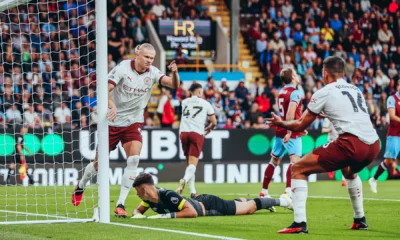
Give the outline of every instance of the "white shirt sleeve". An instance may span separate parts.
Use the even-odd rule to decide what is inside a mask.
[[[329,96],[329,92],[330,93],[328,88],[323,88],[314,93],[309,104],[308,103],[308,108],[312,113],[316,114],[320,114],[324,109],[325,105],[328,100]]]
[[[156,83],[160,85],[162,83],[160,82],[162,78],[163,77],[166,75],[163,73],[157,68],[153,66],[152,67],[152,80],[153,84],[157,84]]]
[[[108,81],[114,83],[116,85],[118,84],[121,79],[122,71],[122,69],[121,64],[119,64],[115,67],[114,67],[108,75]]]

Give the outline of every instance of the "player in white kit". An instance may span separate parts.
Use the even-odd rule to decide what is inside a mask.
[[[186,158],[186,164],[187,166],[184,177],[180,181],[176,192],[181,195],[186,184],[189,184],[191,196],[192,198],[198,195],[195,188],[195,173],[199,158],[202,151],[204,140],[204,136],[211,132],[212,130],[217,124],[214,110],[211,104],[203,98],[203,90],[201,85],[197,83],[193,83],[189,89],[192,96],[182,101],[182,115],[180,127],[180,138],[184,154]],[[208,116],[210,119],[210,124],[205,128],[204,128],[207,122]]]
[[[327,133],[328,135],[328,142],[332,142],[337,139],[338,135],[338,134],[333,125],[329,120],[328,118],[325,118],[322,127],[322,133]],[[342,180],[341,184],[342,186],[346,186],[347,184],[345,179],[343,175],[342,176]]]
[[[177,88],[180,82],[177,67],[174,61],[167,67],[172,73],[172,77],[166,76],[158,69],[152,65],[156,53],[154,48],[151,44],[145,43],[136,47],[136,58],[122,61],[115,67],[111,71],[108,75],[108,87],[109,91],[108,104],[109,109],[107,116],[109,123],[109,151],[114,150],[119,142],[121,142],[127,157],[127,164],[122,179],[120,194],[115,211],[114,212],[116,216],[126,217],[125,202],[136,176],[138,175],[137,170],[142,143],[141,129],[144,121],[144,110],[148,103],[152,90],[153,84],[160,84],[172,88]],[[85,186],[90,179],[97,174],[98,164],[98,155],[97,152],[94,161],[86,166],[83,176],[76,187],[72,196],[72,202],[74,206],[78,206],[81,202]]]
[[[339,135],[336,140],[314,150],[301,158],[301,160],[292,166],[292,194],[294,209],[294,221],[292,225],[284,229],[279,231],[279,233],[308,233],[306,221],[306,203],[308,192],[308,185],[306,179],[310,174],[334,171],[340,169],[345,177],[347,182],[347,187],[354,212],[354,221],[351,228],[355,230],[362,229],[368,229],[363,208],[362,183],[360,178],[356,173],[360,171],[374,160],[378,154],[380,149],[380,145],[378,136],[370,120],[365,100],[359,88],[348,83],[343,79],[345,63],[340,57],[328,57],[323,64],[323,80],[326,86],[315,93],[302,117],[299,120],[283,121],[273,113],[273,117],[266,120],[272,125],[279,126],[294,131],[300,132],[305,130],[317,117],[321,113],[326,116],[332,123]]]

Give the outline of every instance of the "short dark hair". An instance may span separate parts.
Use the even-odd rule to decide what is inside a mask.
[[[281,81],[282,81],[286,84],[290,84],[292,81],[293,75],[293,71],[295,71],[291,68],[286,68],[281,71],[280,76]]]
[[[193,93],[195,91],[198,89],[201,89],[202,87],[202,85],[198,83],[194,83],[190,86],[189,91]]]
[[[323,66],[324,70],[328,72],[332,77],[342,77],[344,74],[345,65],[345,61],[340,57],[334,56],[329,56],[331,57],[327,57],[323,62]]]
[[[139,174],[135,179],[133,185],[133,187],[137,187],[143,184],[154,185],[154,181],[151,174],[145,173],[141,173],[143,174]]]

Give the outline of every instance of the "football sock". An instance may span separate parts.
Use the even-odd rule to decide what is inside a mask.
[[[267,190],[267,192],[266,193],[263,191],[264,194],[268,194],[268,187],[270,182],[271,181],[274,174],[274,171],[276,166],[271,160],[269,164],[268,164],[264,174],[263,187],[262,185],[263,190],[266,190]]]
[[[185,181],[185,183],[188,183],[189,181],[194,175],[196,171],[196,166],[192,164],[191,164],[187,166],[184,177],[183,178]]]
[[[93,177],[97,175],[97,172],[94,166],[94,162],[90,162],[86,167],[84,171],[84,173],[81,180],[80,181],[78,186],[80,189],[84,189],[88,181]]]
[[[195,173],[193,176],[189,181],[189,183],[190,193],[193,194],[197,193],[196,189],[195,188]]]
[[[254,201],[256,202],[257,210],[264,209],[268,209],[274,206],[280,206],[280,199],[268,198],[255,198]]]
[[[286,175],[286,189],[291,188],[291,175],[292,163],[290,163],[287,170]]]
[[[294,179],[291,180],[292,194],[293,203],[294,217],[294,221],[298,223],[302,222],[306,222],[306,202],[308,194],[308,185],[306,180]]]
[[[348,192],[350,196],[350,198],[354,212],[354,218],[359,218],[364,217],[363,201],[362,184],[360,177],[357,175],[358,176],[354,179],[346,179]]]
[[[382,161],[377,170],[373,178],[376,180],[377,180],[380,175],[385,171],[387,170],[387,168],[384,163],[384,161]]]
[[[128,157],[127,162],[127,166],[124,170],[124,175],[123,173],[122,179],[119,198],[117,202],[117,206],[120,204],[125,205],[125,201],[128,195],[133,184],[134,180],[137,175],[137,167],[139,163],[139,155],[135,155],[133,156]]]

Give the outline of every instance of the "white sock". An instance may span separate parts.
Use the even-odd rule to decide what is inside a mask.
[[[188,183],[189,181],[194,175],[196,171],[196,166],[192,164],[188,165],[190,166],[187,166],[184,177],[183,178],[185,181],[185,183]]]
[[[360,177],[357,175],[358,176],[354,179],[346,179],[348,192],[350,196],[350,198],[354,212],[354,218],[360,218],[366,216],[364,215],[363,202],[362,183]]]
[[[342,174],[342,181],[345,180],[346,180],[344,176]]]
[[[291,182],[291,188],[293,189],[292,194],[293,203],[294,217],[294,221],[298,223],[307,221],[306,216],[306,202],[308,195],[308,184],[306,180],[292,179]]]
[[[193,176],[189,181],[190,193],[192,194],[196,194],[197,192],[195,188],[195,173]]]
[[[262,188],[261,192],[265,195],[268,195],[268,189],[266,189]]]
[[[120,204],[125,205],[125,201],[128,195],[133,184],[134,180],[137,175],[137,167],[139,163],[139,155],[135,155],[133,156],[128,157],[127,162],[127,166],[124,170],[124,175],[123,173],[122,179],[119,198],[117,202],[117,206]]]
[[[93,177],[97,175],[97,172],[94,166],[94,162],[92,162],[86,166],[82,178],[79,183],[79,188],[84,189],[88,181]]]
[[[286,189],[285,187],[285,193],[289,195],[290,197],[291,191],[291,187],[287,187]]]

